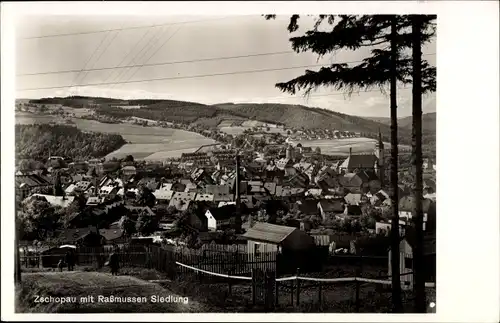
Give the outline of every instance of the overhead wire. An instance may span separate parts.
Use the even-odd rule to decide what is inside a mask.
[[[162,29],[158,34],[153,34],[151,38],[146,42],[138,52],[134,54],[132,58],[129,62],[129,64],[136,64],[138,59],[143,57],[147,51],[148,52],[151,49],[161,36],[164,31],[165,31],[163,26]],[[121,70],[114,79],[116,81],[120,80],[120,79],[130,71],[130,68],[126,68]],[[117,84],[113,84],[113,86],[111,87],[113,87]]]
[[[101,30],[82,32],[69,33],[59,34],[53,34],[37,36],[32,36],[17,38],[23,40],[35,39],[48,38],[84,35],[111,32],[121,30],[130,30],[150,28],[158,26],[166,26],[181,25],[213,21],[222,20],[230,18],[239,17],[241,18],[241,16],[228,16],[224,17],[216,18],[212,19],[208,19],[189,21],[160,24],[144,26],[138,26],[119,28],[114,28]]]
[[[174,31],[171,36],[167,38],[165,42],[163,42],[161,46],[151,55],[148,58],[145,62],[145,63],[138,67],[135,71],[127,80],[127,81],[132,79],[142,67],[146,64],[170,41],[177,33],[182,27],[183,26],[180,26]]]
[[[188,60],[154,63],[138,65],[131,65],[119,66],[123,61],[117,66],[113,67],[106,67],[98,68],[86,69],[83,71],[100,71],[109,70],[130,68],[137,67],[152,67],[156,66],[169,65],[200,62],[225,60],[255,57],[278,55],[287,54],[297,53],[293,51],[278,51],[276,52],[260,53],[243,55],[229,56],[206,58]],[[28,73],[18,74],[15,76],[28,76],[41,75],[58,74],[73,73],[81,71],[79,70],[63,70],[59,71],[54,71],[42,72]],[[360,60],[358,61],[343,62],[348,64],[351,63],[356,63],[363,62]],[[422,56],[429,56],[437,54],[435,53],[427,53]],[[330,64],[322,64],[325,65],[332,65]]]

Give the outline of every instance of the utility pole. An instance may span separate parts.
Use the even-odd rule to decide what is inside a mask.
[[[400,242],[398,205],[399,201],[398,192],[398,154],[397,117],[397,60],[398,56],[397,43],[397,16],[391,16],[391,26],[390,45],[391,49],[390,80],[390,106],[391,128],[391,157],[392,161],[391,166],[392,205],[391,241],[391,269],[393,312],[398,313],[402,312],[401,288],[400,275],[400,253],[399,246]]]
[[[414,277],[415,301],[415,311],[418,313],[426,313],[425,278],[424,272],[423,241],[423,223],[422,200],[423,196],[422,169],[422,83],[421,67],[422,63],[421,41],[422,15],[411,15],[412,31],[412,48],[413,70],[412,105],[412,138],[413,171],[415,182],[413,193],[414,197],[413,216],[416,229],[416,240],[415,247],[413,251],[414,261]]]
[[[236,208],[235,223],[235,227],[238,234],[241,230],[242,225],[241,216],[241,212],[240,191],[240,157],[238,153],[239,152],[237,152],[235,160],[236,160],[236,164],[235,185],[235,194]]]

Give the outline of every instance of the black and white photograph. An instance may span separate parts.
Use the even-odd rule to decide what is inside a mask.
[[[450,166],[437,158],[437,113],[451,108],[437,100],[441,83],[437,43],[442,42],[440,18],[438,11],[385,13],[348,13],[330,7],[322,13],[280,13],[276,10],[235,14],[170,13],[166,8],[151,15],[97,12],[18,15],[14,25],[13,106],[8,108],[13,115],[13,181],[8,186],[14,202],[13,214],[1,214],[13,221],[13,300],[15,313],[85,314],[90,313],[394,313],[435,315],[439,310],[440,278],[437,261],[446,251],[441,246],[460,248],[440,236],[441,228],[454,226],[448,210],[438,209],[439,173]],[[479,212],[484,193],[464,184],[455,203],[472,203]],[[465,176],[477,176],[464,159],[455,183]],[[473,244],[464,232],[462,243]],[[484,248],[488,241],[477,242],[476,248]],[[463,158],[472,157],[464,147]]]

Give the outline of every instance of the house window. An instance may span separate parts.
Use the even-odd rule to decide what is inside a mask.
[[[261,245],[256,243],[255,245],[254,243],[254,253],[255,257],[260,257],[261,250],[260,246],[261,248]]]
[[[405,257],[405,269],[412,269],[413,267],[413,259],[411,258]]]

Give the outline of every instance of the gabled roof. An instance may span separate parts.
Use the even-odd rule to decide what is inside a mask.
[[[301,201],[296,203],[299,204],[299,208],[300,212],[306,215],[319,214],[318,205],[318,200],[303,200]]]
[[[358,194],[350,193],[344,197],[344,200],[350,205],[359,205],[359,203],[361,203],[362,194]]]
[[[16,175],[15,177],[16,187],[18,187],[23,183],[31,187],[43,186],[47,186],[52,184],[49,179],[46,178],[40,175],[32,174],[28,175]]]
[[[347,215],[362,215],[362,211],[360,206],[356,205],[347,205],[346,209],[347,211]]]
[[[40,194],[33,194],[33,196],[44,197],[47,201],[47,202],[54,206],[59,206],[63,208],[67,207],[74,201],[75,197],[73,196],[59,196]]]
[[[111,241],[122,237],[124,233],[124,231],[120,229],[100,229],[99,232],[107,241]]]
[[[340,167],[343,168],[347,168],[351,169],[356,168],[374,168],[375,164],[377,163],[378,159],[374,154],[368,154],[364,155],[352,155],[347,158],[341,165]]]
[[[293,232],[298,229],[294,227],[283,226],[266,223],[261,222],[257,222],[242,236],[250,240],[255,240],[273,243],[277,244],[282,242],[284,240]]]
[[[147,206],[144,207],[140,206],[135,206],[125,205],[125,208],[129,211],[133,213],[140,213],[145,212],[146,214],[150,216],[154,216],[156,214]]]
[[[231,218],[234,217],[237,210],[235,205],[231,204],[216,208],[211,208],[206,212],[210,212],[215,219],[218,220],[226,220]]]
[[[402,198],[401,198],[399,202],[399,211],[410,212],[413,210],[414,197],[412,196],[406,196]],[[429,199],[423,198],[422,201],[422,209],[423,213],[428,213],[430,209],[433,204],[433,201]]]
[[[174,191],[162,188],[163,189],[158,189],[153,192],[153,194],[157,200],[170,200],[174,194]]]
[[[318,206],[319,208],[320,206],[324,213],[325,212],[334,212],[343,213],[345,209],[342,203],[342,201],[335,199],[323,199],[318,202]]]
[[[68,229],[65,230],[60,233],[59,238],[63,240],[65,242],[75,242],[83,238],[89,234],[93,233],[97,233],[97,228],[95,227],[84,227],[86,228]]]

